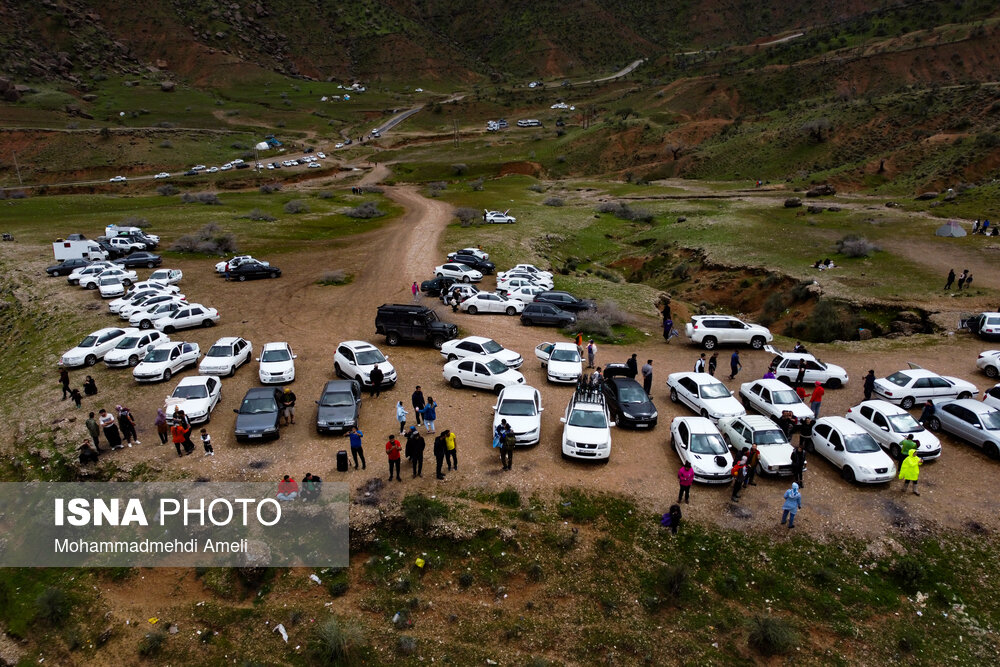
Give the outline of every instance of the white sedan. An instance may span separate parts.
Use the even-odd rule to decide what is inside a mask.
[[[505,273],[526,273],[540,279],[551,279],[555,276],[550,272],[541,270],[531,264],[517,264]]]
[[[781,429],[767,417],[759,415],[745,415],[737,417],[725,418],[719,421],[719,429],[735,454],[739,454],[744,448],[749,449],[753,443],[757,444],[760,458],[757,470],[758,474],[766,473],[787,476],[793,474],[791,463],[791,455],[794,449]]]
[[[744,405],[776,420],[780,418],[783,412],[787,410],[798,420],[814,416],[811,408],[805,404],[793,388],[776,379],[760,379],[741,384],[739,393]]]
[[[100,260],[76,269],[66,277],[68,285],[77,285],[84,277],[99,274],[105,270],[119,268],[120,266],[107,261]]]
[[[143,300],[152,296],[163,294],[159,290],[152,288],[146,288],[144,289],[134,289],[128,292],[121,297],[110,302],[109,307],[110,312],[120,314],[124,308],[139,303]]]
[[[547,290],[543,286],[533,285],[523,285],[515,288],[507,292],[507,297],[510,299],[520,301],[526,304],[534,301],[535,296]]]
[[[196,304],[186,304],[172,314],[157,320],[153,324],[158,330],[168,333],[181,329],[201,326],[210,327],[219,321],[218,310]]]
[[[673,403],[681,402],[700,415],[716,422],[723,418],[739,416],[746,413],[745,409],[724,384],[708,373],[678,372],[669,375],[666,383],[670,390],[670,398]]]
[[[232,376],[238,367],[250,361],[252,354],[252,343],[240,337],[223,337],[216,341],[209,350],[199,365],[199,375],[220,375]]]
[[[973,384],[955,377],[945,376],[920,368],[905,369],[875,381],[874,392],[878,397],[907,409],[911,408],[918,402],[922,403],[928,400],[935,400],[976,397],[978,390]]]
[[[190,342],[165,342],[152,347],[145,356],[133,370],[133,377],[138,382],[163,381],[169,380],[174,374],[196,364],[200,355],[200,349],[198,344]]]
[[[460,305],[460,309],[470,314],[485,313],[502,313],[513,316],[518,314],[524,310],[525,302],[510,299],[499,294],[480,291],[463,301]]]
[[[459,250],[454,253],[451,253],[452,255],[457,254],[470,254],[480,259],[485,261],[489,260],[490,255],[478,248],[471,247],[467,247]]]
[[[984,392],[983,401],[986,404],[994,408],[1000,409],[1000,384],[998,384]]]
[[[923,459],[930,460],[940,458],[942,451],[941,443],[937,437],[914,419],[911,414],[902,408],[882,400],[869,400],[849,409],[845,417],[867,431],[896,461],[903,459],[900,444],[908,435],[912,435],[914,440],[920,443],[916,453]]]
[[[125,294],[127,285],[123,282],[123,278],[119,276],[112,277],[102,277],[98,279],[97,287],[102,298],[112,298],[119,297]]]
[[[255,259],[250,255],[243,255],[241,256],[235,256],[227,260],[216,263],[215,268],[216,273],[225,274],[228,270],[249,262],[257,262],[266,266],[269,266],[269,262]]]
[[[175,407],[183,411],[191,424],[195,424],[208,422],[221,397],[221,380],[213,376],[191,376],[182,378],[172,393],[166,400],[167,414],[172,414]]]
[[[154,327],[156,323],[163,319],[173,316],[185,306],[187,302],[174,298],[168,298],[168,299],[160,301],[146,307],[148,302],[139,307],[129,315],[129,322],[131,326],[135,326],[141,329],[149,329]]]
[[[109,179],[109,182],[114,183],[122,183],[127,182],[127,178],[121,175],[119,175]]]
[[[800,365],[804,368],[802,382],[812,386],[817,381],[829,388],[837,388],[845,386],[848,382],[848,375],[845,369],[837,365],[824,363],[811,354],[805,353],[785,353],[779,352],[770,346],[764,346],[766,351],[777,354],[771,362],[771,367],[778,379],[790,385],[797,379]]]
[[[492,339],[479,336],[470,336],[465,338],[446,341],[441,348],[441,355],[448,361],[474,356],[484,356],[499,360],[511,368],[517,369],[522,365],[523,359],[520,354],[515,351],[506,349],[499,343]]]
[[[454,388],[470,387],[491,390],[498,394],[506,387],[525,383],[521,373],[508,367],[505,363],[498,360],[483,357],[478,359],[470,358],[457,360],[446,363],[443,368],[444,379]]]
[[[131,333],[120,339],[117,345],[105,355],[104,361],[107,366],[112,368],[119,367],[135,367],[152,346],[169,341],[168,337],[157,331],[146,332],[136,331],[135,333]]]
[[[552,290],[554,286],[554,281],[550,278],[537,277],[531,274],[520,272],[509,271],[502,275],[497,277],[497,286],[498,290],[509,292],[519,287],[530,286],[537,286],[545,288],[547,290]]]
[[[186,296],[181,294],[179,295],[155,292],[133,300],[133,301],[121,307],[119,315],[122,319],[131,320],[134,314],[144,311],[149,311],[157,305],[168,302],[175,302],[179,304],[186,302]]]
[[[834,416],[819,418],[813,428],[810,449],[818,453],[840,469],[842,476],[846,481],[877,484],[891,482],[896,476],[896,465],[866,430],[843,417]]]
[[[155,289],[163,293],[174,294],[179,293],[180,289],[178,286],[169,284],[155,280],[153,280],[151,275],[151,278],[144,281],[135,282],[131,285],[133,290]]]
[[[977,359],[976,366],[985,373],[988,378],[997,378],[1000,374],[1000,350],[987,350],[980,354]]]
[[[154,179],[160,180],[158,179],[163,179],[170,178],[170,174],[166,172],[160,172],[160,173],[155,174]]]
[[[371,373],[377,366],[383,375],[382,388],[390,387],[396,384],[397,378],[396,370],[385,355],[375,346],[367,342],[359,340],[350,340],[339,343],[334,358],[334,372],[338,376],[356,380],[362,387],[372,388]]]
[[[496,428],[505,420],[515,435],[515,445],[532,445],[538,443],[540,439],[541,413],[543,409],[540,394],[537,389],[527,385],[516,385],[502,389],[494,406],[493,432],[496,433]]]
[[[64,353],[59,361],[60,365],[68,367],[87,366],[92,366],[98,361],[104,358],[107,353],[115,347],[124,336],[136,333],[137,329],[110,327],[97,330],[85,337],[78,345]]]
[[[718,428],[709,419],[702,417],[675,417],[671,424],[671,444],[678,455],[682,464],[690,463],[694,473],[695,481],[711,484],[727,484],[732,482],[732,473],[733,459]]]
[[[535,353],[542,366],[547,372],[547,379],[552,382],[563,383],[576,383],[580,378],[583,372],[582,358],[577,347],[574,343],[560,342],[555,343],[544,342],[535,347]]]
[[[467,265],[459,263],[445,263],[434,268],[434,273],[436,277],[450,277],[457,281],[466,283],[473,282],[478,282],[483,279],[483,274],[479,271],[472,268]]]
[[[154,281],[169,285],[174,285],[184,278],[182,270],[178,269],[161,268],[151,273],[148,279],[150,281]]]
[[[137,275],[135,271],[117,268],[107,269],[99,273],[87,275],[81,275],[78,283],[80,287],[87,289],[97,289],[102,279],[116,277],[120,279],[124,284],[129,285],[136,281]]]
[[[259,377],[261,382],[265,384],[292,382],[295,378],[294,360],[298,357],[292,351],[287,342],[271,342],[265,344],[262,349],[261,356],[256,360],[260,362],[259,371]]]

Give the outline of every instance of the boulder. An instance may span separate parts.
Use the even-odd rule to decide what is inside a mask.
[[[5,78],[0,77],[0,93],[3,93],[12,88],[12,84],[10,80]]]
[[[828,184],[822,184],[811,189],[806,192],[806,196],[811,198],[816,197],[833,195],[837,193],[832,186]]]
[[[825,209],[830,212],[838,212],[842,209],[838,206],[829,206]]]
[[[160,83],[160,87],[161,91],[166,92],[173,92],[176,86],[175,82],[171,81],[164,81]]]
[[[89,94],[84,94],[81,99],[86,102],[92,102],[96,101],[98,96],[97,95],[92,93],[87,93]]]
[[[807,212],[811,214],[818,214],[823,212],[823,206],[811,205],[807,207]]]
[[[859,328],[858,333],[859,331],[859,340],[868,340],[872,339],[872,330],[864,328]]]
[[[802,204],[801,199],[797,197],[792,197],[785,200],[784,205],[785,208],[793,208],[800,207]]]
[[[919,201],[936,199],[939,195],[939,193],[935,191],[927,191],[929,192],[924,192],[916,196],[915,199]]]

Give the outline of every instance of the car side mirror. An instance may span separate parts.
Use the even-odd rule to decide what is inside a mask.
[[[544,411],[544,408],[539,408],[538,411],[540,412]]]
[[[974,427],[978,429],[982,429],[982,425],[978,423],[977,423],[973,425],[975,426]]]
[[[296,359],[297,358],[297,354],[293,354],[292,357],[294,359]]]
[[[889,430],[890,429],[886,426],[880,426],[881,430],[888,432]]]
[[[843,445],[834,445],[835,452],[836,451],[841,451],[844,449]]]
[[[561,423],[566,423],[566,418],[564,417],[559,419]]]
[[[319,401],[318,400],[313,402],[316,404],[319,405]]]
[[[493,405],[491,409],[494,411],[495,411],[499,408],[498,407],[497,405]]]
[[[239,410],[237,409],[233,409],[233,412],[239,414]]]

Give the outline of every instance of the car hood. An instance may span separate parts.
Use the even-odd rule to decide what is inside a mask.
[[[879,449],[878,451],[865,453],[847,453],[847,457],[854,463],[858,465],[867,467],[872,469],[877,468],[888,468],[895,471],[895,463],[886,453]]]
[[[825,373],[832,377],[836,377],[842,379],[847,378],[847,374],[846,370],[842,367],[838,365],[826,363],[826,369]]]
[[[740,416],[747,413],[745,409],[738,399],[732,396],[716,399],[701,399],[702,403],[709,413],[719,418],[724,417]]]
[[[205,356],[202,360],[199,366],[201,368],[217,368],[226,369],[235,364],[238,358],[232,356],[222,357],[209,357]]]
[[[278,420],[278,412],[267,412],[269,413],[247,414],[238,413],[236,416],[235,429],[245,431],[249,433],[262,431],[268,428],[276,427]]]
[[[621,409],[634,417],[650,417],[657,412],[652,402],[648,401],[642,402],[633,402],[621,403]]]
[[[104,360],[109,361],[124,360],[134,354],[138,354],[141,348],[139,346],[126,349],[121,349],[115,348],[107,352]]]
[[[196,398],[194,399],[186,399],[177,404],[177,407],[188,415],[199,416],[208,412],[212,402],[212,398]]]
[[[170,366],[170,361],[154,362],[141,361],[134,369],[133,374],[156,373],[161,372]]]
[[[293,360],[288,361],[272,362],[260,362],[260,371],[270,373],[285,373],[291,371],[294,365]]]
[[[583,373],[582,365],[582,361],[571,362],[563,361],[550,361],[548,363],[549,372],[553,374],[566,375],[579,375]]]
[[[563,432],[564,438],[578,443],[603,444],[610,441],[610,429],[590,428],[573,426],[566,424]]]
[[[794,450],[792,444],[774,444],[768,445],[758,446],[761,461],[764,466],[786,466],[791,464],[791,455]]]
[[[516,416],[496,415],[494,421],[494,431],[500,423],[502,419],[506,420],[515,433],[520,433],[522,434],[540,428],[540,415],[530,416]]]
[[[77,346],[65,352],[62,356],[63,359],[69,358],[82,357],[92,353],[96,353],[100,350],[97,346],[84,348]]]
[[[505,349],[492,355],[491,356],[508,365],[515,364],[523,360],[520,354],[513,350]]]
[[[356,405],[349,406],[343,406],[331,407],[317,406],[317,419],[320,421],[327,421],[342,422],[355,419]]]
[[[366,365],[358,366],[365,378],[370,380],[370,375],[376,366],[382,371],[384,379],[394,376],[395,374],[394,368],[390,362],[385,361],[377,364]]]
[[[689,452],[688,459],[696,473],[710,474],[714,475],[729,472],[731,471],[733,464],[732,457],[730,453],[716,455],[712,454],[695,454]],[[720,466],[717,461],[717,457],[722,457],[723,465]]]

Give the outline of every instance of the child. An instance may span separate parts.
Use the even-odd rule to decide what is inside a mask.
[[[69,394],[75,404],[75,408],[81,408],[82,396],[80,390],[76,388],[71,389]]]
[[[211,436],[207,432],[206,428],[202,428],[200,431],[201,438],[205,452],[205,456],[214,456],[214,451],[213,447],[211,443]]]

